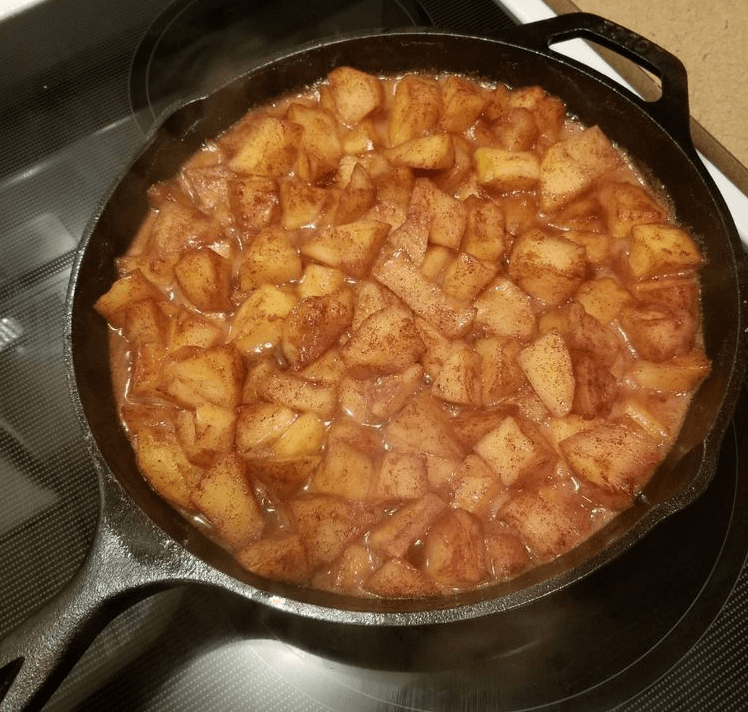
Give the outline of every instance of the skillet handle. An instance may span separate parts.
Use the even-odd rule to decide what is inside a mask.
[[[502,36],[507,40],[546,54],[554,43],[577,38],[591,40],[628,59],[657,77],[661,85],[661,97],[652,101],[643,99],[632,92],[630,97],[684,146],[693,146],[691,138],[687,72],[681,61],[666,50],[638,34],[605,18],[589,13],[569,13],[552,18],[518,26]],[[621,84],[605,78],[619,88]],[[564,61],[573,61],[563,55]],[[576,66],[585,66],[575,61]]]
[[[158,591],[195,579],[189,575],[195,567],[195,561],[188,552],[170,539],[143,514],[125,502],[122,493],[114,493],[120,501],[109,507],[105,490],[100,519],[92,546],[83,565],[60,595],[15,629],[0,644],[0,711],[40,710],[92,641],[115,616],[140,600]],[[122,536],[119,532],[128,532],[128,536]]]

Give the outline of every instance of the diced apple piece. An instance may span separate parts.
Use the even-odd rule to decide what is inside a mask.
[[[481,375],[481,398],[483,405],[490,406],[500,402],[502,398],[516,391],[525,381],[525,376],[516,359],[522,347],[519,341],[512,339],[507,340],[495,337],[487,337],[475,341],[475,348],[481,359],[480,371]]]
[[[338,496],[346,500],[363,501],[371,498],[375,484],[376,471],[372,461],[367,454],[358,449],[344,440],[335,438],[328,443],[326,454],[321,466],[314,475],[311,482],[311,491]]]
[[[364,595],[364,583],[375,570],[378,564],[371,555],[367,547],[362,543],[355,542],[347,546],[339,558],[327,569],[321,568],[312,579],[312,586],[319,589],[352,595]]]
[[[237,559],[244,568],[258,575],[269,579],[301,584],[307,582],[310,572],[309,566],[301,535],[281,530],[251,544],[237,553]]]
[[[436,283],[440,283],[443,270],[454,260],[455,255],[454,251],[446,247],[439,245],[430,244],[426,248],[420,266],[421,273],[429,280]],[[408,249],[405,245],[406,250],[417,265],[418,261]],[[426,239],[428,236],[428,228],[426,231]]]
[[[440,592],[434,581],[419,569],[401,558],[391,558],[384,562],[366,581],[364,589],[375,595],[388,598],[409,598],[436,595]]]
[[[682,356],[677,356],[667,362],[655,363],[641,360],[637,361],[629,372],[629,374],[637,384],[646,388],[675,393],[681,393],[693,390],[709,373],[711,365],[701,349],[695,349]]]
[[[592,531],[592,523],[590,511],[583,505],[584,501],[567,487],[556,484],[540,484],[533,487],[524,489],[503,506],[498,516],[519,534],[541,562],[552,558],[574,547]]]
[[[584,233],[593,233],[602,235],[607,232],[607,218],[596,191],[592,191],[583,194],[567,203],[551,216],[548,224],[561,229],[578,231]]]
[[[177,316],[169,321],[167,341],[168,353],[173,357],[178,359],[194,348],[206,349],[217,345],[224,340],[224,329],[217,323],[202,317],[191,311],[181,310]]]
[[[161,343],[139,343],[131,353],[132,363],[127,388],[128,395],[135,396],[150,396],[156,390],[160,389],[163,385],[164,380],[165,348]]]
[[[222,225],[227,226],[231,224],[229,201],[229,173],[224,166],[214,163],[217,159],[217,152],[209,151],[201,151],[182,168],[181,178],[195,202],[198,208],[216,218]]]
[[[297,173],[302,180],[313,182],[335,171],[342,155],[342,149],[338,129],[338,124],[333,114],[325,109],[294,102],[289,107],[286,114],[286,120],[302,127],[301,147],[298,154]]]
[[[279,189],[277,181],[273,178],[256,176],[237,176],[228,182],[228,200],[237,228],[244,234],[251,234],[267,226],[276,219],[279,211]]]
[[[429,231],[429,242],[453,249],[458,249],[467,224],[467,209],[463,203],[438,188],[427,178],[416,178],[410,200],[410,210],[419,212],[426,215],[430,224]]]
[[[540,472],[552,457],[549,446],[535,433],[522,428],[514,416],[506,416],[498,426],[484,436],[474,447],[474,451],[483,458],[498,476],[505,486],[510,486],[535,473]]]
[[[470,80],[450,74],[442,83],[443,109],[439,125],[446,131],[459,134],[464,132],[474,124],[480,115],[486,102],[484,95],[480,87]]]
[[[253,491],[246,477],[246,469],[243,460],[232,452],[218,460],[204,475],[192,493],[192,503],[212,524],[216,532],[231,549],[238,549],[245,547],[260,536],[265,526],[264,518]]]
[[[464,454],[462,447],[457,443],[450,431],[450,424],[447,414],[436,399],[421,391],[384,427],[384,437],[387,444],[398,449],[428,453],[447,459],[461,459]]]
[[[410,74],[403,77],[397,84],[389,119],[388,132],[390,146],[396,146],[412,139],[431,134],[438,124],[442,109],[442,99],[440,86],[435,80],[428,77]]]
[[[354,315],[352,325],[352,330],[357,330],[368,317],[375,312],[390,306],[403,306],[402,302],[387,288],[375,281],[365,280],[361,280],[354,285],[354,291],[356,298],[354,309]]]
[[[577,475],[604,489],[612,490],[632,496],[636,494],[650,477],[653,469],[660,460],[658,443],[632,421],[603,421],[595,427],[578,433],[560,442],[559,447],[569,465]]]
[[[280,341],[283,329],[283,321],[298,300],[293,294],[270,284],[263,284],[248,297],[239,307],[235,314],[231,329],[231,340],[242,353],[251,354],[267,347],[277,345]]]
[[[275,455],[266,457],[253,457],[251,452],[239,453],[245,458],[250,476],[264,485],[272,496],[283,500],[287,500],[305,485],[322,460],[320,455],[310,455],[294,457],[279,457]]]
[[[239,267],[239,286],[244,291],[249,292],[265,284],[277,285],[300,278],[302,274],[302,264],[298,250],[284,230],[277,228],[265,228],[255,236],[245,251],[244,257]]]
[[[240,122],[218,142],[225,148],[229,156],[228,166],[233,172],[261,176],[279,176],[287,174],[293,167],[296,161],[301,132],[300,128],[287,121],[263,113],[244,122]]]
[[[166,392],[180,404],[189,407],[195,407],[205,402],[209,402],[230,409],[236,407],[240,402],[245,371],[243,362],[237,350],[231,345],[227,344],[210,348],[178,361],[172,361],[165,368]]]
[[[280,182],[280,192],[281,226],[287,230],[292,230],[315,223],[319,217],[329,197],[326,189],[311,184],[305,181],[294,178],[290,178]]]
[[[304,494],[288,502],[297,531],[301,534],[312,569],[337,558],[351,541],[368,527],[371,521],[365,509],[355,503],[346,501],[334,496],[322,494]]]
[[[140,430],[136,435],[134,445],[138,467],[155,490],[167,500],[186,509],[192,508],[190,493],[199,480],[202,470],[189,462],[173,432],[158,427],[148,427]]]
[[[375,203],[377,191],[376,186],[362,164],[356,163],[352,171],[346,187],[341,191],[336,209],[334,223],[338,225],[351,223],[363,217]]]
[[[509,279],[500,276],[490,285],[483,292],[474,302],[477,312],[475,320],[477,326],[484,329],[491,334],[509,338],[516,338],[523,341],[529,340],[536,333],[536,318],[528,295]]]
[[[583,306],[585,311],[604,325],[608,324],[618,317],[622,308],[632,301],[632,295],[624,286],[613,277],[604,276],[582,283],[575,297]]]
[[[536,85],[515,89],[510,92],[507,103],[509,110],[516,108],[522,108],[531,112],[541,134],[542,143],[552,143],[558,141],[563,128],[566,115],[566,108],[563,102],[558,98],[547,94],[541,87]]]
[[[374,76],[347,66],[341,66],[331,71],[328,76],[336,111],[343,121],[350,126],[355,125],[381,105],[384,99],[383,87],[379,79]]]
[[[339,351],[337,347],[333,347],[319,358],[299,371],[299,375],[309,381],[335,387],[339,385],[345,374],[346,368],[344,363],[339,355]]]
[[[569,351],[561,334],[555,329],[547,332],[538,338],[520,352],[517,357],[519,364],[536,393],[554,416],[561,417],[570,412],[575,392],[575,381],[571,358]]]
[[[672,434],[671,430],[668,426],[666,419],[659,416],[647,403],[645,398],[632,394],[625,398],[622,407],[622,411],[624,415],[632,420],[657,442],[661,444],[666,442]],[[679,419],[677,419],[679,426],[680,424]]]
[[[297,289],[300,299],[304,299],[313,296],[323,296],[334,292],[343,286],[346,278],[345,274],[338,269],[321,265],[310,263],[304,269],[302,277],[298,284]]]
[[[409,500],[421,498],[427,493],[429,487],[425,455],[421,453],[388,451],[384,455],[375,484],[374,495],[377,499],[390,500]]]
[[[400,249],[404,250],[415,264],[421,266],[421,271],[425,274],[429,274],[428,269],[438,269],[435,265],[429,266],[425,264],[428,255],[433,261],[433,254],[429,255],[431,249],[439,246],[429,245],[429,235],[431,227],[431,215],[419,206],[414,209],[410,209],[404,222],[389,233],[385,249],[394,252]],[[448,253],[451,259],[451,252],[445,248],[440,248]]]
[[[542,160],[539,173],[541,206],[544,211],[556,210],[578,196],[591,186],[596,180],[619,166],[622,158],[598,126],[594,126],[577,133],[564,141],[553,144],[546,152]]]
[[[492,127],[493,133],[497,137],[500,147],[512,152],[528,151],[533,148],[539,135],[539,129],[532,112],[524,107],[510,107]]]
[[[463,509],[449,509],[434,522],[425,538],[424,545],[425,564],[424,569],[427,574],[443,585],[457,588],[474,586],[488,577],[488,561],[481,526],[476,517]]]
[[[156,344],[165,345],[168,322],[168,318],[160,306],[159,302],[152,298],[145,298],[128,304],[123,310],[123,327],[122,332],[131,345]]]
[[[524,543],[517,533],[503,522],[499,521],[489,521],[484,526],[484,533],[487,553],[493,575],[499,581],[512,579],[531,566],[532,561],[528,550]]]
[[[284,372],[276,372],[268,376],[267,380],[258,387],[262,397],[271,402],[281,404],[298,411],[304,412],[308,411],[314,413],[324,420],[332,419],[337,407],[337,400],[335,387],[309,381],[295,374]]]
[[[482,458],[472,453],[467,455],[460,467],[454,474],[451,484],[453,489],[453,502],[462,509],[481,517],[486,515],[494,499],[504,487],[502,483],[493,471]]]
[[[95,308],[114,328],[121,328],[124,324],[125,316],[129,305],[144,299],[163,299],[163,295],[154,284],[147,279],[140,270],[136,269],[115,281],[107,292],[96,300]]]
[[[428,136],[411,139],[386,150],[385,155],[393,165],[402,165],[421,170],[445,170],[452,167],[455,161],[455,150],[451,135],[444,133],[439,133]]]
[[[575,387],[572,407],[572,411],[587,418],[607,415],[618,393],[618,384],[614,375],[587,352],[575,351],[571,354]]]
[[[458,301],[448,296],[436,285],[427,279],[404,251],[400,251],[375,264],[373,272],[375,277],[404,301],[414,312],[430,322],[443,334],[450,338],[457,338],[465,334],[471,327],[475,314],[475,308],[462,306]]]
[[[176,433],[186,454],[191,461],[203,466],[211,465],[218,455],[228,453],[234,445],[236,416],[234,410],[210,403],[205,403],[197,406],[194,410],[179,410],[176,421]]]
[[[278,458],[296,458],[308,455],[318,454],[326,437],[326,429],[324,423],[314,413],[308,412],[300,415],[280,437],[274,444],[273,449]]]
[[[643,187],[627,182],[608,182],[599,188],[599,197],[607,217],[608,232],[616,237],[627,237],[634,225],[652,223],[661,223],[666,219],[667,213],[666,209],[657,203],[651,195]]]
[[[466,252],[460,252],[447,268],[444,273],[442,281],[442,289],[449,295],[461,300],[472,301],[494,277],[497,271],[496,267],[482,262]]]
[[[430,492],[423,497],[409,502],[402,506],[391,515],[383,519],[369,534],[369,545],[376,553],[384,558],[396,557],[403,558],[412,544],[426,533],[433,522],[448,506],[440,497]]]
[[[609,234],[590,231],[572,229],[564,232],[563,237],[585,249],[586,258],[593,266],[600,267],[604,267],[610,260],[613,247],[613,239]]]
[[[629,256],[629,268],[634,278],[643,279],[696,269],[702,262],[701,253],[689,234],[677,227],[665,224],[645,224],[632,227],[632,240]]]
[[[481,376],[480,372],[481,360],[477,352],[467,346],[462,348],[454,350],[445,361],[438,375],[432,385],[432,394],[441,399],[453,403],[470,406],[478,406],[481,402]]]
[[[675,356],[682,356],[691,350],[696,336],[697,323],[695,314],[674,311],[665,305],[654,302],[644,303],[640,302],[626,305],[621,311],[620,322],[630,341],[640,357],[648,361],[659,362],[666,361]]]
[[[536,186],[540,177],[540,160],[534,152],[528,151],[510,151],[502,148],[483,147],[476,149],[474,155],[478,183],[483,186],[487,186],[503,192],[530,190]]]
[[[301,247],[302,254],[328,266],[338,268],[356,278],[364,278],[367,274],[390,229],[389,224],[375,220],[363,219],[352,223],[319,230],[315,236]]]
[[[588,267],[584,248],[560,236],[535,229],[520,236],[514,244],[510,259],[509,273],[521,288],[534,297],[551,306],[561,304],[573,295],[586,277]]]
[[[228,311],[232,307],[230,298],[231,278],[231,262],[209,248],[184,250],[174,267],[174,273],[180,288],[185,297],[200,310],[206,312]]]
[[[297,417],[298,413],[291,409],[279,404],[259,402],[241,406],[238,411],[235,436],[237,448],[241,455],[249,456],[272,448],[274,444],[288,429]]]
[[[317,359],[336,343],[340,336],[349,326],[352,320],[354,298],[352,290],[345,286],[335,292],[324,296],[308,297],[298,302],[289,313],[284,322],[281,343],[282,351],[292,370],[299,370]]]
[[[464,203],[467,209],[467,223],[461,249],[478,259],[488,262],[496,262],[503,256],[505,248],[505,215],[500,205],[490,199],[482,200],[472,195]]]
[[[456,440],[465,451],[469,451],[488,433],[498,427],[512,409],[503,408],[487,409],[480,408],[472,409],[461,409],[459,413],[450,418],[451,431]]]

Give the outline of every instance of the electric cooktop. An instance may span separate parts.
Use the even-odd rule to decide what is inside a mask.
[[[582,581],[525,607],[476,622],[464,635],[482,636],[484,626],[493,626],[492,645],[480,655],[440,655],[459,644],[448,626],[427,632],[407,656],[378,648],[375,632],[355,640],[326,638],[325,628],[306,631],[286,618],[214,589],[185,587],[158,593],[119,615],[93,643],[46,706],[45,710],[293,710],[306,711],[603,710],[748,710],[748,574],[745,563],[748,546],[748,437],[748,395],[743,391],[711,486],[693,505],[666,520],[623,556]],[[59,592],[85,558],[96,525],[98,498],[96,475],[84,445],[68,393],[62,357],[62,330],[67,282],[76,247],[102,196],[167,107],[181,98],[216,87],[270,53],[303,42],[356,30],[431,25],[483,35],[511,28],[514,21],[490,0],[454,3],[429,0],[257,0],[249,4],[235,0],[45,0],[0,20],[0,156],[0,638]],[[525,19],[529,3],[505,2],[514,18]],[[503,645],[495,632],[504,625],[522,645]],[[742,234],[747,234],[743,216],[735,216]]]

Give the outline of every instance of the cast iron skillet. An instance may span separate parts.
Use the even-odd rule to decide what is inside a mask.
[[[723,434],[732,414],[745,367],[746,271],[742,247],[726,206],[697,155],[690,138],[686,75],[680,61],[640,36],[599,17],[579,13],[520,27],[495,40],[420,29],[350,36],[311,44],[264,63],[215,93],[172,110],[112,190],[84,236],[70,281],[65,348],[72,394],[100,481],[100,518],[92,547],[84,566],[58,598],[15,631],[0,645],[0,664],[5,674],[3,709],[41,706],[104,624],[132,603],[158,590],[188,582],[218,586],[279,615],[320,624],[316,630],[333,637],[337,628],[372,630],[383,645],[407,640],[408,632],[444,626],[452,632],[476,619],[518,609],[589,574],[627,549],[663,518],[687,505],[706,489],[714,472]],[[124,252],[147,211],[146,188],[169,176],[207,139],[218,135],[251,107],[302,89],[343,63],[379,74],[416,70],[449,71],[502,81],[515,86],[538,84],[564,99],[569,109],[588,125],[599,124],[606,134],[626,150],[646,173],[667,187],[680,222],[698,236],[708,260],[703,271],[704,342],[714,368],[694,399],[678,442],[634,506],[590,540],[563,557],[512,582],[448,598],[420,601],[363,600],[267,581],[241,569],[228,554],[199,533],[150,489],[136,469],[133,452],[119,423],[111,390],[106,324],[91,306],[116,278],[113,259]],[[549,44],[577,37],[593,39],[658,75],[662,85],[662,98],[648,103],[603,76],[551,50]],[[494,634],[510,637],[511,625]]]

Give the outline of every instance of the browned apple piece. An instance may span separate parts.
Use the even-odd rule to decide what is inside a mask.
[[[598,126],[593,126],[573,135],[569,138],[554,144],[548,148],[542,160],[539,171],[539,183],[541,208],[545,211],[550,212],[558,209],[583,193],[599,178],[612,171],[620,165],[622,160],[620,155]]]
[[[539,229],[534,229],[520,236],[514,244],[510,258],[509,274],[523,290],[550,306],[559,305],[571,297],[586,277],[588,268],[585,249],[559,235],[552,234]]]
[[[414,169],[425,170],[445,170],[451,168],[455,162],[455,150],[451,135],[444,133],[437,133],[429,136],[414,138],[394,146],[385,151],[385,156],[394,165],[404,165]]]
[[[650,476],[652,469],[660,460],[658,443],[633,421],[621,419],[604,421],[595,427],[578,433],[560,442],[559,446],[568,464],[577,475],[604,489],[613,490],[633,497],[641,488]]]
[[[494,500],[504,486],[497,476],[483,459],[472,453],[467,455],[463,462],[454,474],[451,484],[453,490],[452,499],[456,506],[480,517],[485,517]]]
[[[228,200],[236,226],[243,234],[251,234],[271,224],[277,217],[279,213],[279,187],[276,179],[268,177],[239,175],[232,178],[228,183]]]
[[[586,233],[605,234],[607,230],[607,216],[596,191],[589,191],[565,204],[550,217],[549,222],[551,226],[565,230],[572,230]]]
[[[324,422],[314,413],[308,412],[300,415],[276,441],[272,447],[277,458],[297,458],[308,455],[319,454],[327,433]]]
[[[166,361],[166,352],[164,346],[158,343],[141,343],[131,350],[131,367],[127,387],[127,395],[150,397],[156,391],[161,389],[164,384],[164,365]]]
[[[146,299],[160,300],[165,297],[156,286],[146,278],[140,270],[136,269],[115,281],[107,292],[96,300],[95,307],[96,311],[102,315],[114,328],[121,328],[124,324],[126,312],[131,304]]]
[[[640,357],[648,361],[657,362],[667,361],[675,356],[681,356],[690,351],[694,343],[697,328],[696,315],[684,312],[677,312],[663,304],[654,302],[644,303],[640,302],[627,305],[621,310],[620,321],[630,341]]]
[[[301,300],[311,296],[322,296],[330,294],[343,287],[346,279],[345,273],[338,269],[313,263],[309,263],[304,268],[301,279],[297,285],[297,292]]]
[[[346,500],[361,501],[370,499],[374,491],[376,474],[374,464],[368,455],[343,439],[335,438],[328,442],[325,458],[311,480],[311,491],[337,496]]]
[[[404,222],[397,227],[392,229],[388,236],[386,245],[383,249],[392,252],[403,249],[415,264],[420,265],[422,273],[429,275],[428,269],[434,269],[438,271],[438,267],[430,267],[426,264],[427,256],[430,263],[433,258],[431,252],[433,247],[439,247],[428,244],[432,216],[419,206],[415,209],[410,209]],[[451,256],[451,252],[443,248],[439,248],[445,251]]]
[[[392,558],[384,562],[365,582],[365,590],[375,595],[390,598],[411,598],[416,597],[438,595],[440,592],[434,581],[432,580],[419,569],[401,558]]]
[[[376,186],[362,164],[356,163],[352,171],[346,187],[341,191],[336,208],[334,223],[338,225],[351,223],[363,218],[376,201],[377,190]]]
[[[350,126],[355,125],[381,105],[384,99],[384,91],[380,80],[375,76],[347,66],[341,66],[331,71],[328,76],[336,111],[343,121]]]
[[[480,185],[492,188],[501,192],[523,191],[533,189],[538,183],[540,176],[540,161],[536,153],[529,151],[511,151],[503,148],[487,147],[480,147],[475,150],[474,158],[477,174],[477,180]]]
[[[353,502],[349,502],[334,496],[323,494],[302,494],[289,502],[289,508],[296,529],[300,534],[312,569],[316,569],[319,565],[335,560],[341,554],[348,544],[370,526],[372,519],[365,508]]]
[[[394,99],[389,117],[388,132],[390,146],[396,146],[412,139],[421,137],[432,133],[439,121],[442,111],[442,100],[440,84],[433,79],[425,76],[410,74],[403,77],[396,85]]]
[[[183,168],[181,172],[181,178],[186,187],[188,193],[194,197],[194,202],[198,208],[216,218],[222,225],[227,226],[232,223],[231,210],[229,204],[229,173],[225,166],[218,164],[218,153],[208,150],[198,152]]]
[[[502,407],[489,409],[479,408],[465,408],[449,419],[452,432],[457,442],[467,451],[471,450],[478,441],[500,424],[510,411]]]
[[[607,182],[601,186],[598,192],[600,201],[606,213],[608,230],[614,237],[625,237],[629,235],[634,225],[652,223],[661,223],[666,220],[667,212],[642,186],[627,182]]]
[[[234,446],[236,415],[234,409],[229,409],[210,403],[205,403],[197,406],[193,410],[180,410],[176,419],[176,433],[182,447],[190,461],[202,466],[210,466],[219,455],[228,453]]]
[[[182,293],[195,307],[204,312],[213,312],[228,311],[232,306],[230,297],[231,281],[231,262],[209,248],[184,250],[174,267],[174,273]]]
[[[339,337],[350,325],[353,315],[354,296],[352,290],[345,286],[330,295],[308,297],[299,301],[289,313],[284,322],[281,343],[281,348],[291,370],[299,370],[316,360],[338,341]]]
[[[138,431],[134,443],[137,463],[139,469],[159,495],[178,506],[188,509],[192,508],[190,493],[199,480],[202,473],[201,469],[189,462],[174,433],[163,428],[155,427],[147,427]]]
[[[655,223],[653,224],[635,225],[632,229],[632,241],[629,253],[629,268],[634,279],[646,279],[656,276],[668,275],[695,269],[702,263],[702,256],[697,246],[689,234],[683,230],[672,225]]]
[[[251,477],[265,486],[272,496],[284,500],[292,496],[306,484],[321,461],[321,455],[309,455],[294,457],[278,457],[274,455],[266,457],[254,457],[250,451],[246,453],[240,453],[246,460],[248,473]]]
[[[216,322],[203,317],[187,309],[181,311],[171,319],[167,327],[167,350],[172,357],[178,359],[184,357],[195,348],[206,349],[216,346],[224,340],[225,333],[223,327]]]
[[[490,262],[497,262],[503,256],[506,244],[505,233],[505,212],[499,204],[489,199],[482,200],[476,196],[471,196],[464,201],[467,212],[467,220],[465,233],[462,242],[461,249],[479,260]]]
[[[693,390],[710,372],[710,363],[701,349],[695,349],[690,352],[681,356],[677,356],[665,362],[657,363],[641,360],[637,361],[629,371],[629,375],[633,378],[636,383],[645,388],[675,393],[683,393]]]
[[[320,229],[313,238],[301,246],[302,254],[330,267],[338,268],[356,278],[365,278],[379,249],[384,242],[390,229],[389,224],[376,220],[363,219],[344,225]]]
[[[302,180],[313,182],[336,171],[342,154],[342,150],[336,118],[331,112],[323,108],[293,102],[289,107],[286,113],[287,121],[302,126],[301,146],[298,153],[297,174]]]
[[[270,450],[279,437],[287,431],[299,414],[295,411],[280,404],[272,403],[257,402],[240,406],[237,415],[235,436],[237,449],[241,455],[252,456]]]
[[[442,91],[443,105],[440,121],[440,127],[445,131],[457,134],[461,134],[473,125],[481,114],[486,101],[484,94],[479,85],[463,77],[451,75],[444,79],[441,86]]]
[[[575,387],[571,412],[590,418],[607,415],[618,393],[618,382],[611,372],[602,365],[597,359],[587,352],[574,350],[571,354]]]
[[[260,395],[268,401],[286,406],[297,411],[314,413],[324,420],[330,420],[335,413],[337,406],[336,388],[322,383],[317,383],[307,380],[296,374],[285,372],[276,372],[269,375],[265,381],[258,388]]]
[[[237,553],[237,559],[244,568],[260,576],[270,579],[299,584],[305,583],[308,579],[310,574],[310,569],[301,535],[281,530],[261,539],[251,544]]]
[[[474,447],[474,451],[483,458],[498,476],[505,486],[511,486],[532,474],[536,474],[546,467],[553,457],[548,443],[543,440],[540,435],[529,428],[527,424],[523,428],[517,418],[507,415],[498,426],[484,436]]]
[[[315,588],[352,595],[364,595],[364,583],[376,568],[377,564],[365,545],[353,542],[345,549],[339,558],[327,569],[320,569],[312,579],[312,584]]]
[[[580,287],[575,297],[583,306],[585,311],[604,325],[610,324],[613,320],[618,318],[622,308],[633,300],[632,294],[616,278],[609,276],[603,276],[584,282]]]
[[[301,133],[301,127],[262,112],[257,115],[253,115],[235,125],[219,142],[229,157],[228,167],[236,173],[260,176],[275,177],[287,174],[295,165]]]
[[[246,475],[246,468],[243,460],[234,453],[229,453],[217,461],[203,476],[192,492],[192,503],[209,520],[218,536],[232,549],[239,549],[245,547],[260,536],[265,526],[265,520]]]
[[[559,98],[549,95],[539,86],[535,85],[511,90],[507,101],[508,109],[522,108],[531,112],[540,132],[542,140],[540,145],[546,145],[558,141],[563,129],[566,116],[566,108],[564,104]]]
[[[339,355],[339,351],[337,347],[333,347],[319,358],[299,371],[299,375],[309,381],[335,387],[339,386],[345,374],[346,368],[344,363]]]
[[[463,203],[440,189],[428,178],[416,178],[413,188],[410,201],[410,210],[425,214],[430,224],[429,231],[429,242],[453,249],[458,249],[467,225],[467,209]]]
[[[413,256],[413,252],[409,250],[407,245],[403,246],[416,264],[420,263],[420,271],[427,279],[437,284],[441,284],[441,282],[444,270],[451,264],[455,257],[455,251],[440,245],[427,244],[420,260]],[[428,227],[425,232],[426,239],[428,239]]]
[[[495,265],[483,262],[466,252],[460,252],[445,269],[442,279],[442,288],[446,294],[459,300],[472,301],[496,275],[497,269]]]
[[[447,338],[457,338],[467,333],[472,325],[475,315],[475,308],[464,306],[457,300],[447,295],[435,284],[426,278],[405,252],[401,250],[375,264],[372,272],[377,280],[387,287],[399,297],[415,312],[431,323]]]
[[[278,228],[264,228],[253,239],[245,250],[243,259],[239,267],[239,286],[243,291],[250,292],[264,284],[279,285],[292,280],[298,280],[302,274],[302,265],[298,250],[289,237],[286,231]]]
[[[432,523],[448,506],[445,501],[433,493],[429,492],[421,498],[408,502],[400,507],[392,514],[386,517],[370,531],[368,541],[370,548],[383,558],[404,557],[411,546],[427,532]]]
[[[250,355],[279,343],[282,336],[284,320],[298,300],[294,294],[270,284],[263,284],[248,296],[235,313],[231,327],[230,337],[235,346],[244,354]]]
[[[536,331],[536,317],[528,295],[507,277],[497,277],[474,302],[477,312],[475,320],[476,326],[483,329],[493,335],[508,338],[514,338],[524,341],[531,339]]]
[[[424,541],[425,572],[442,585],[454,588],[472,587],[488,577],[488,562],[482,530],[479,520],[472,514],[462,509],[449,509],[436,519],[427,534]]]
[[[437,397],[448,402],[468,406],[479,406],[482,400],[481,385],[481,359],[477,352],[468,346],[454,350],[447,358],[432,385],[432,393]]]
[[[571,357],[565,341],[558,330],[552,329],[539,337],[519,352],[517,360],[526,377],[537,394],[551,413],[557,417],[562,417],[570,412],[575,392],[575,380]]]
[[[592,231],[571,229],[564,232],[562,237],[584,248],[587,261],[595,267],[604,267],[610,262],[614,243],[612,236],[606,233],[601,233]]]
[[[417,499],[425,495],[429,487],[425,454],[422,453],[389,451],[384,454],[375,483],[375,487],[373,493],[375,498],[386,500],[410,500]]]
[[[481,360],[480,370],[481,376],[481,400],[484,406],[489,406],[497,404],[506,396],[516,391],[526,380],[524,374],[517,361],[517,357],[522,348],[520,342],[515,339],[504,339],[497,337],[487,337],[476,340],[475,349]]]
[[[530,567],[532,563],[531,556],[524,543],[515,530],[507,526],[504,522],[493,520],[484,524],[484,533],[487,553],[493,575],[499,581],[512,579]]]
[[[638,282],[633,286],[633,290],[639,300],[643,302],[654,302],[662,304],[677,313],[683,313],[697,317],[700,311],[699,296],[699,283],[692,277],[666,277],[644,282]]]
[[[280,225],[287,230],[292,230],[316,223],[329,197],[326,189],[295,178],[289,178],[281,182],[279,191],[280,209]]]
[[[532,111],[523,107],[510,107],[491,128],[498,140],[500,147],[513,152],[527,151],[533,148],[539,136],[539,129]]]
[[[518,533],[540,561],[548,560],[574,547],[592,531],[591,515],[584,503],[569,487],[556,484],[540,484],[522,490],[501,508],[498,517]]]
[[[183,406],[194,407],[208,402],[227,408],[234,408],[240,403],[245,372],[244,364],[237,350],[231,344],[215,346],[180,360],[169,362],[165,367],[165,392]]]
[[[125,337],[132,345],[153,344],[165,345],[168,324],[168,318],[161,307],[162,300],[156,300],[152,298],[145,298],[127,304],[122,311],[122,332]]]
[[[448,459],[461,459],[464,453],[462,448],[456,441],[450,431],[450,424],[447,414],[436,399],[424,392],[420,392],[385,426],[383,434],[386,442],[394,448],[411,451],[424,452]]]

